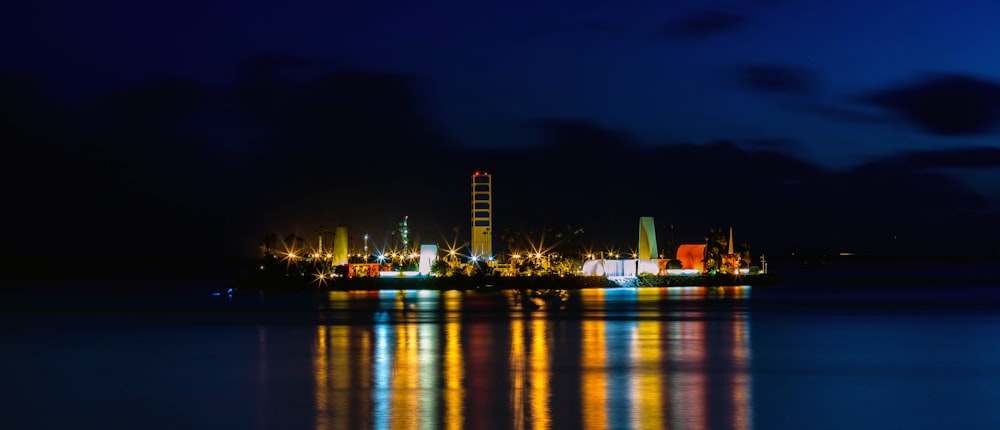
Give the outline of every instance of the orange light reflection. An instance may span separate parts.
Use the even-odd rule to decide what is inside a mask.
[[[583,429],[598,430],[608,429],[607,404],[607,382],[606,323],[603,319],[605,313],[599,312],[594,314],[592,318],[585,318],[582,322],[582,347],[581,362],[583,421]],[[581,294],[585,303],[603,303],[604,289],[594,289],[592,290],[581,290]]]
[[[396,429],[414,429],[419,428],[419,372],[417,372],[418,356],[417,324],[410,323],[396,326],[397,332],[396,363],[394,367],[397,371],[393,372],[392,378],[391,417],[389,428]],[[396,302],[402,307],[402,293]]]
[[[525,416],[524,409],[525,364],[524,354],[525,348],[523,340],[524,338],[523,328],[524,324],[522,319],[514,317],[511,321],[510,370],[511,394],[511,412],[513,421],[512,428],[517,430],[521,430],[525,428],[524,420]]]
[[[328,355],[326,327],[321,325],[317,327],[317,337],[313,359],[315,385],[316,425],[317,430],[327,430],[332,428],[329,416],[328,409],[330,394],[329,378],[327,374],[328,364],[329,359]]]
[[[461,325],[457,317],[448,321],[445,326],[445,347],[443,360],[444,366],[443,370],[445,387],[444,402],[446,410],[444,428],[451,430],[457,430],[464,427],[464,383],[463,360],[461,337]],[[448,311],[456,310],[461,304],[461,292],[451,291],[444,294],[445,308]]]
[[[531,372],[531,391],[530,395],[531,405],[532,429],[547,429],[551,428],[550,400],[551,392],[549,366],[549,339],[547,331],[547,319],[534,319],[532,323]]]

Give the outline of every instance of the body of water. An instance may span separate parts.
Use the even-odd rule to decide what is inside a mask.
[[[4,428],[287,429],[594,428],[676,428],[687,429],[1000,428],[1000,321],[1000,281],[988,281],[995,268],[976,268],[976,282],[943,274],[936,282],[910,285],[849,268],[829,268],[817,282],[793,277],[776,287],[597,289],[524,294],[512,292],[360,291],[311,294],[213,295],[203,288],[141,288],[119,295],[94,285],[5,294],[0,322],[0,393],[0,425]]]

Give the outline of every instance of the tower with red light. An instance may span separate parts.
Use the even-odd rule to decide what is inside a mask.
[[[471,222],[472,228],[471,233],[470,250],[473,257],[480,260],[489,260],[492,256],[492,175],[477,170],[471,177]]]

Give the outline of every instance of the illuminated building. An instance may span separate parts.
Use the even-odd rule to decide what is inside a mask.
[[[335,232],[333,254],[333,264],[338,265],[346,265],[348,262],[348,240],[347,227],[337,227]]]
[[[418,270],[421,275],[425,275],[429,274],[433,263],[437,258],[437,246],[434,244],[422,244],[420,247],[420,258],[418,268]]]
[[[729,230],[728,246],[727,247],[727,253],[722,257],[724,269],[733,273],[740,270],[742,256],[734,251],[733,232],[732,226]]]
[[[492,255],[492,235],[491,231],[492,223],[492,177],[487,173],[476,171],[471,178],[471,222],[472,226],[471,237],[471,255],[476,258],[489,259]]]
[[[659,257],[656,240],[655,224],[652,217],[640,217],[639,230],[639,247],[638,258],[641,263],[637,264],[637,273],[650,273],[657,274],[659,271],[659,264],[653,265],[647,262],[657,260]]]
[[[638,258],[644,260],[657,259],[659,254],[657,248],[655,228],[653,217],[640,217],[639,232],[639,247]]]
[[[399,224],[399,231],[401,239],[402,245],[402,249],[404,253],[409,253],[409,239],[408,216],[404,216],[403,220]]]
[[[676,255],[676,259],[680,261],[682,265],[682,269],[697,270],[699,273],[704,271],[705,250],[706,246],[705,244],[681,244],[678,248]]]
[[[582,275],[590,276],[634,277],[643,273],[659,274],[660,270],[653,217],[640,217],[639,230],[639,251],[637,255],[633,255],[634,259],[605,259],[585,261],[582,268]]]

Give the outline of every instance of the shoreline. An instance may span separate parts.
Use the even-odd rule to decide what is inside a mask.
[[[318,280],[305,277],[251,278],[236,283],[232,286],[237,289],[265,291],[269,292],[319,290],[329,291],[378,290],[486,291],[547,289],[552,290],[573,290],[593,288],[656,288],[694,286],[698,287],[763,286],[776,284],[779,280],[778,276],[773,274],[739,275],[660,276],[656,275],[626,278],[616,281],[603,276],[543,276],[521,277],[406,277],[395,278],[391,277]]]

